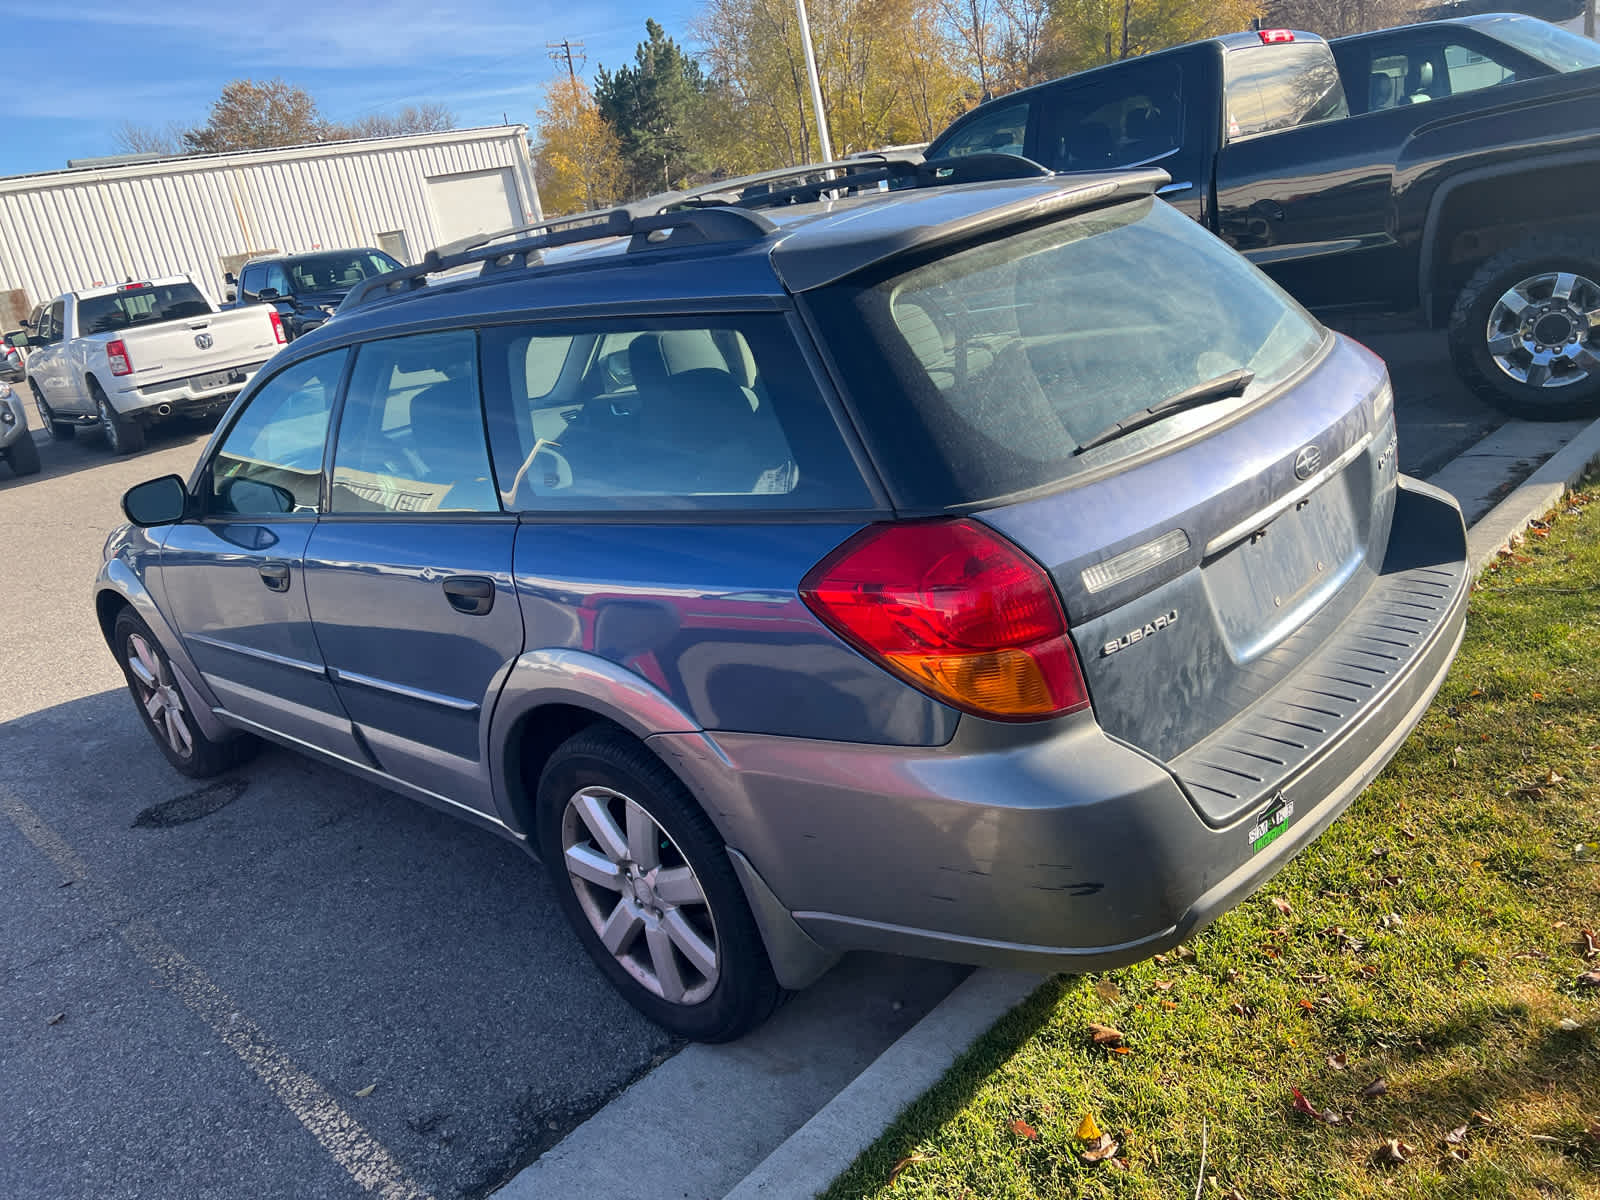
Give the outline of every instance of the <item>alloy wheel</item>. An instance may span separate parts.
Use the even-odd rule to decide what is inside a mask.
[[[1584,276],[1568,272],[1547,272],[1524,279],[1503,292],[1491,311],[1486,332],[1488,351],[1501,371],[1510,378],[1531,387],[1556,388],[1582,383],[1600,374],[1600,285]]]
[[[718,936],[704,887],[673,839],[645,808],[621,793],[606,787],[590,786],[579,789],[568,801],[562,818],[561,839],[564,865],[582,910],[603,945],[629,975],[652,994],[672,1004],[691,1005],[703,1002],[715,989],[719,976]]]
[[[181,693],[165,660],[143,635],[134,632],[127,637],[126,666],[138,685],[139,699],[152,723],[174,752],[183,758],[193,754],[194,744],[188,726]]]

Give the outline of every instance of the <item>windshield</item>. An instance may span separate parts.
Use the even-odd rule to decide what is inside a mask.
[[[365,279],[397,269],[399,264],[382,252],[360,251],[309,256],[288,261],[285,265],[296,293],[322,291],[348,291]]]
[[[843,372],[868,441],[901,505],[936,508],[985,500],[1048,484],[1131,456],[1215,422],[1273,389],[1316,355],[1326,335],[1310,317],[1255,268],[1167,204],[1148,198],[1019,233],[907,269],[904,258],[870,278],[855,277],[818,293],[813,306]],[[1243,367],[1255,375],[1243,394],[1180,413],[1094,449],[1078,452],[1082,442],[1111,424],[1172,396]]]
[[[1509,45],[1526,53],[1558,71],[1569,72],[1600,66],[1600,45],[1566,29],[1542,21],[1519,16],[1503,16],[1479,23],[1476,27]]]
[[[134,325],[208,315],[212,311],[209,303],[191,282],[143,285],[131,290],[81,299],[78,305],[79,332],[86,335],[117,331]]]

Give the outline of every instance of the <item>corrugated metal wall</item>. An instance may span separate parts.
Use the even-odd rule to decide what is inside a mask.
[[[224,260],[260,250],[296,251],[377,244],[380,233],[402,230],[414,260],[441,240],[429,196],[428,179],[511,167],[526,221],[540,212],[524,127],[519,125],[102,168],[0,180],[0,293],[23,288],[35,304],[63,292],[126,279],[188,273],[214,300],[222,300]]]

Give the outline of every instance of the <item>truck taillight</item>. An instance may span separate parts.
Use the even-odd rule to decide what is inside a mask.
[[[1263,29],[1259,31],[1259,36],[1262,43],[1267,44],[1294,43],[1296,34],[1290,29],[1277,28],[1279,29]]]
[[[109,361],[111,374],[115,376],[125,376],[131,373],[133,369],[125,344],[121,339],[108,342],[106,349]]]
[[[269,316],[276,342],[281,345],[287,343],[287,339],[280,313],[275,309],[269,309]]]
[[[977,716],[1011,721],[1044,719],[1086,708],[1089,700],[1060,600],[1047,573],[1007,539],[978,522],[961,519],[874,525],[853,536],[810,571],[799,588],[803,601],[828,627],[869,658],[936,699]]]

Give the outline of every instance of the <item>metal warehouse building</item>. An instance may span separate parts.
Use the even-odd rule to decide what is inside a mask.
[[[136,278],[188,273],[214,300],[223,300],[223,274],[254,253],[376,245],[408,263],[436,244],[537,219],[541,215],[525,125],[510,125],[213,155],[112,164],[0,179],[0,328],[12,328],[36,303],[69,290]]]

